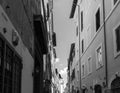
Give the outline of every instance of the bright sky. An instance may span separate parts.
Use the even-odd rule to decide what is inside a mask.
[[[57,64],[56,62],[56,66],[60,72],[66,83],[67,76],[66,74],[67,66],[67,60],[69,56],[71,42],[72,44],[75,40],[76,31],[75,28],[75,21],[74,23],[73,19],[69,19],[71,9],[72,5],[72,1],[74,0],[53,0],[54,4],[53,10],[54,16],[54,31],[56,32],[57,44],[56,50],[57,54],[58,59],[59,57]]]

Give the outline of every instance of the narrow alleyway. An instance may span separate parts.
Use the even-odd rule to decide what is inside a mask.
[[[0,0],[0,93],[120,93],[120,10],[120,0]]]

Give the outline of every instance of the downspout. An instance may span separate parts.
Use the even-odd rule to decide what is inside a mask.
[[[107,65],[108,65],[107,52],[107,41],[106,32],[106,28],[105,15],[105,0],[101,1],[103,2],[103,16],[104,30],[104,39],[105,53],[105,73],[106,79],[105,77],[106,83],[105,87],[108,87],[108,69]]]
[[[42,0],[43,9],[44,17],[44,22],[46,32],[45,30],[44,33],[45,34],[47,34],[47,25],[46,13],[44,0]],[[45,36],[46,40],[48,40],[47,35],[46,38]]]
[[[54,18],[54,14],[53,11],[54,7],[53,9],[54,4],[53,0],[52,1],[52,7],[51,11],[52,23],[52,32],[54,32],[54,20],[53,22]]]
[[[80,78],[80,82],[79,80],[80,84],[80,93],[82,92],[82,90],[81,85],[82,87],[81,83],[82,84],[81,80],[82,82],[81,77],[81,61],[80,48],[80,6],[78,5],[77,4],[78,8],[78,25],[79,37],[79,69],[80,73],[79,71],[80,75],[79,74]]]
[[[43,10],[44,16],[44,20],[46,26],[46,14],[45,9],[44,0],[42,0]]]

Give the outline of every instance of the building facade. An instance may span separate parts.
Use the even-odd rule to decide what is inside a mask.
[[[93,0],[79,0],[76,4],[77,0],[74,0],[71,12],[70,18],[73,18],[75,13],[75,12],[79,12],[79,14],[77,14],[78,18],[74,20],[77,20],[79,24],[75,26],[79,28],[79,41],[80,47],[79,45],[80,53],[80,68],[81,72],[80,77],[81,84],[80,88],[82,91],[84,93],[88,92],[89,93],[112,93],[119,93],[120,89],[119,88],[120,84],[119,75],[119,50],[119,14],[118,9],[119,11],[120,1],[118,0],[97,0],[99,1]],[[79,7],[79,11],[75,8],[78,6]]]
[[[80,6],[80,48],[81,46],[80,50],[81,72],[81,88],[83,92],[84,93],[87,91],[91,93],[94,91],[96,93],[99,91],[100,92],[102,92],[106,87],[106,80],[107,82],[106,75],[106,65],[105,48],[104,34],[104,30],[103,11],[103,1],[101,0],[97,1],[81,1]],[[94,7],[93,5],[94,3]]]
[[[75,92],[79,91],[79,65],[77,60],[76,62],[76,48],[75,50],[76,46],[75,48],[75,43],[72,43],[71,45],[70,52],[68,60],[68,68],[67,72],[68,78],[67,77],[68,83],[67,81],[68,85],[68,92],[71,93],[77,91]]]
[[[120,8],[120,0],[114,0],[106,1],[104,0],[104,4],[105,8],[104,6],[105,16],[105,23],[106,39],[106,43],[107,51],[106,49],[107,55],[107,67],[108,71],[107,72],[108,84],[108,88],[111,92],[112,90],[112,93],[116,93],[114,92],[119,93],[120,91],[120,87],[119,89],[120,84],[119,81],[120,83],[119,77],[120,77],[119,73],[120,69],[119,68],[120,64],[119,61],[120,63],[119,48],[120,48],[119,45],[120,44],[119,39],[120,41],[119,37],[120,37],[118,33],[120,32],[119,30],[119,26],[120,20],[119,21],[120,15],[120,13],[118,11]]]
[[[47,26],[45,24],[44,13],[44,3],[39,0],[10,0],[12,1],[6,0],[0,0],[0,26],[1,24],[0,31],[0,36],[1,48],[0,52],[1,56],[0,67],[0,93],[44,93],[43,90],[43,64],[43,54],[47,54],[47,34],[46,30]]]

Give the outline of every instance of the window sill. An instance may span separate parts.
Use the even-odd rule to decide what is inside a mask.
[[[86,50],[85,48],[83,54],[81,51],[81,57],[80,55],[81,59],[83,55],[84,57],[84,55],[88,49],[94,41],[100,32],[101,30],[102,32],[102,29],[104,25],[105,24],[101,24],[99,28],[96,32],[91,39],[90,43],[89,44],[86,48]]]
[[[90,76],[92,73],[93,72],[89,72],[87,76]]]
[[[113,13],[115,9],[116,9],[120,2],[120,0],[118,0],[114,6],[112,3],[112,7],[110,11],[106,17],[105,20],[105,22],[108,20]]]
[[[96,68],[96,72],[97,71],[103,68],[104,65],[100,65],[102,66]]]
[[[114,4],[112,4],[112,10],[114,10],[114,9],[118,4],[120,0],[119,0]]]
[[[84,77],[83,75],[81,79],[85,79],[86,77],[86,75],[84,75]]]
[[[117,59],[120,55],[120,51],[118,52],[114,52],[114,59]]]

